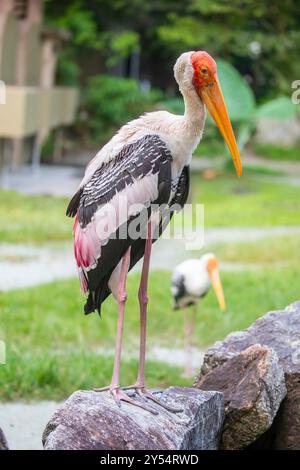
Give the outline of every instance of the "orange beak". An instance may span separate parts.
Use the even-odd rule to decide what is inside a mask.
[[[208,269],[208,271],[212,284],[213,287],[221,310],[225,310],[226,307],[223,289],[217,267],[212,268],[214,269]]]
[[[218,127],[225,141],[232,156],[236,171],[239,178],[242,174],[242,164],[238,148],[229,117],[221,88],[218,79],[217,74],[214,74],[212,81],[206,86],[202,87],[199,91],[200,96]]]

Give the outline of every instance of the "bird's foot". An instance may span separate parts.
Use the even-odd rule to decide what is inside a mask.
[[[118,387],[106,386],[108,387],[98,388],[93,390],[97,392],[109,391],[114,399],[118,407],[121,407],[121,401],[123,401],[143,409],[155,415],[159,414],[158,413],[155,409],[144,404],[144,403],[129,396],[119,387]]]
[[[177,413],[182,412],[183,410],[169,406],[161,402],[158,398],[154,396],[154,394],[147,389],[146,389],[144,385],[134,384],[136,385],[125,387],[122,389],[127,390],[134,389],[139,396],[145,400],[149,399],[163,408],[170,412]]]

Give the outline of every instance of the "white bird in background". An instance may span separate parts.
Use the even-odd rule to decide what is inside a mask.
[[[121,400],[146,408],[142,401],[131,398],[120,386],[120,369],[125,306],[127,297],[126,284],[128,271],[143,257],[143,265],[138,295],[140,306],[140,348],[138,378],[132,387],[142,398],[158,401],[145,386],[145,362],[149,267],[152,244],[162,232],[164,219],[159,216],[157,226],[153,221],[153,216],[169,207],[172,216],[172,206],[184,207],[189,191],[189,167],[193,152],[202,136],[207,108],[215,121],[231,153],[237,173],[241,177],[242,167],[240,156],[217,75],[217,66],[213,58],[204,51],[191,51],[181,55],[175,63],[174,74],[185,102],[185,113],[181,117],[164,111],[149,113],[124,125],[110,141],[101,149],[88,166],[81,184],[69,204],[67,214],[74,217],[74,250],[83,292],[88,295],[84,310],[86,314],[100,310],[105,299],[112,293],[118,304],[118,316],[113,374],[110,386],[103,388],[109,390],[119,405]],[[133,236],[131,229],[138,218],[141,231],[138,237]]]
[[[225,310],[225,300],[222,285],[219,274],[218,267],[219,262],[213,253],[208,253],[203,255],[200,259],[190,259],[183,262],[176,266],[173,272],[171,284],[171,290],[174,301],[174,309],[185,309],[185,343],[186,357],[185,376],[191,376],[193,372],[192,365],[192,353],[193,337],[196,326],[196,321],[197,305],[200,301],[208,292],[212,284],[221,310]],[[193,307],[190,318],[189,306]]]

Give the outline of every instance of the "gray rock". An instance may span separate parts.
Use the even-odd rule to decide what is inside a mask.
[[[196,449],[217,449],[219,437],[224,418],[224,403],[222,394],[218,392],[209,392],[188,388],[171,387],[157,395],[166,404],[184,410],[179,413],[171,413],[156,404],[151,405],[160,413],[157,415],[123,402],[120,409],[108,392],[78,391],[72,394],[68,399],[55,413],[47,425],[43,435],[43,445],[46,450],[84,450],[105,450],[135,450],[140,449],[144,450],[181,449],[187,450]]]
[[[0,450],[7,450],[9,449],[7,441],[3,432],[1,428],[0,429]]]
[[[287,396],[283,401],[275,421],[270,430],[259,441],[260,448],[285,449],[294,449],[300,450],[300,301],[292,304],[283,310],[271,312],[266,314],[245,330],[229,334],[223,342],[218,342],[206,352],[202,369],[203,374],[222,364],[251,345],[257,343],[270,347],[276,352],[280,363],[284,371],[287,390]]]
[[[235,355],[224,363],[212,369],[196,381],[195,387],[204,390],[217,390],[224,394],[226,415],[220,445],[220,449],[242,449],[247,447],[270,428],[280,405],[286,394],[283,369],[279,364],[277,354],[270,348],[256,344]]]

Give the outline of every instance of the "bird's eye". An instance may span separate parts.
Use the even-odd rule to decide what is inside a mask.
[[[202,68],[204,69],[201,69],[201,71],[203,75],[207,75],[208,74],[208,70],[206,68]]]

